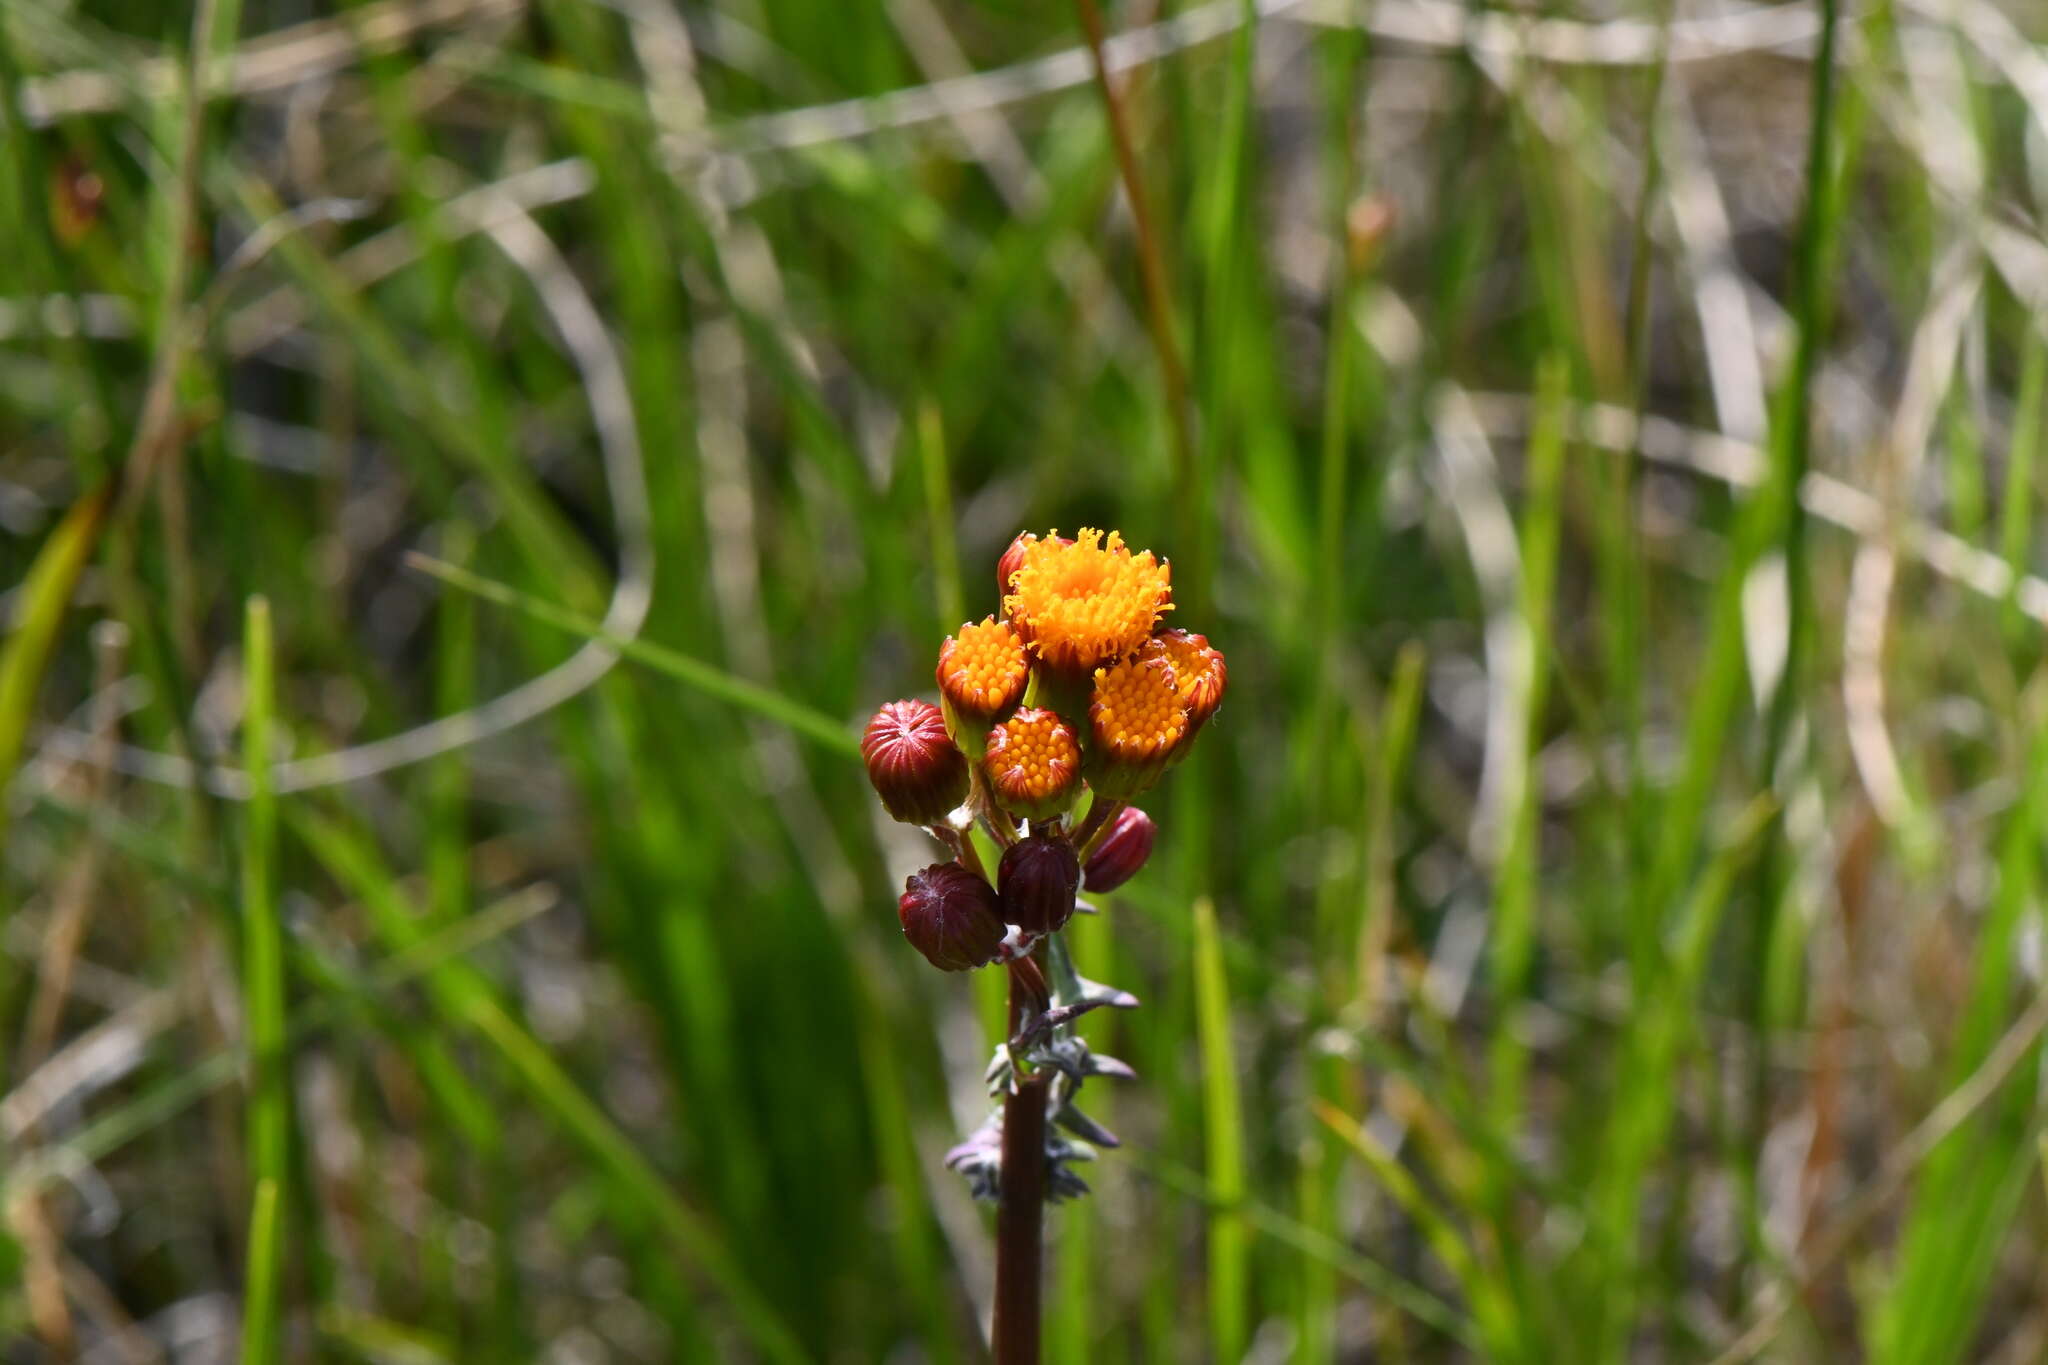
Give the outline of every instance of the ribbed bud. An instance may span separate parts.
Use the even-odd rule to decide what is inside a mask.
[[[1120,663],[1096,669],[1089,713],[1092,741],[1090,783],[1100,799],[1130,800],[1154,785],[1183,740],[1188,728],[1188,718],[1180,703],[1175,672],[1163,649],[1154,642],[1139,654]]]
[[[1035,835],[1018,841],[1004,851],[998,870],[1000,913],[1005,921],[1034,936],[1059,930],[1072,915],[1080,880],[1080,868],[1075,850],[1064,840]]]
[[[1088,858],[1084,870],[1084,885],[1091,892],[1108,892],[1121,886],[1140,870],[1150,856],[1156,837],[1156,825],[1149,815],[1135,807],[1127,806],[1118,812]]]
[[[966,798],[970,779],[965,758],[953,743],[939,709],[921,700],[902,700],[883,705],[873,717],[862,736],[861,749],[868,775],[889,815],[902,822],[927,825],[943,822]]]
[[[948,637],[939,652],[936,679],[951,718],[976,738],[993,720],[1016,706],[1023,696],[1030,675],[1024,644],[1009,624],[990,617],[978,624],[964,625],[956,636]]]
[[[899,920],[906,939],[936,967],[949,971],[971,970],[992,961],[1006,935],[996,893],[981,876],[957,863],[934,864],[909,877],[899,902]]]
[[[998,804],[1006,811],[1035,821],[1059,815],[1070,805],[1080,784],[1081,754],[1077,733],[1055,711],[1025,706],[989,733],[982,767]]]

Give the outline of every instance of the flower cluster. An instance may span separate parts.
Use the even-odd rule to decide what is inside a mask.
[[[1011,972],[1013,997],[1026,1000],[989,1072],[992,1091],[1013,1094],[1025,1076],[1045,1071],[1050,1116],[1058,1126],[1100,1146],[1116,1140],[1071,1105],[1085,1076],[1129,1074],[1115,1059],[1094,1056],[1072,1032],[1071,1019],[1099,1005],[1135,1006],[1135,998],[1078,976],[1059,938],[1084,889],[1100,893],[1119,887],[1146,863],[1157,833],[1152,819],[1132,804],[1184,757],[1223,699],[1227,678],[1224,657],[1199,634],[1163,625],[1172,602],[1170,565],[1148,551],[1132,552],[1118,533],[1084,528],[1076,537],[1018,535],[997,565],[1002,614],[964,625],[939,650],[935,677],[941,701],[898,700],[882,707],[868,725],[861,746],[870,779],[891,817],[927,827],[954,855],[909,877],[897,909],[905,938],[935,966],[953,972],[1004,962]],[[948,1157],[981,1195],[992,1195],[999,1186],[998,1119]],[[1087,1157],[1087,1147],[1054,1135],[1046,1145],[1050,1188],[1056,1196],[1086,1190],[1069,1163]]]
[[[1084,528],[1077,537],[1019,535],[998,563],[1002,616],[964,625],[939,650],[936,673],[940,705],[905,699],[880,708],[861,741],[868,773],[886,809],[896,819],[929,827],[955,851],[955,860],[913,875],[898,906],[904,934],[932,963],[945,970],[965,970],[1030,953],[1032,943],[1066,924],[1081,885],[1100,891],[1122,883],[1142,865],[1153,843],[1152,821],[1130,805],[1182,758],[1221,702],[1227,679],[1224,657],[1201,635],[1161,626],[1172,603],[1170,565],[1148,551],[1132,553],[1118,533]],[[995,877],[986,876],[971,841],[978,823],[1001,854]]]

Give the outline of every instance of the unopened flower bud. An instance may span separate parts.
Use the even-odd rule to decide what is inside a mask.
[[[901,700],[884,705],[869,722],[860,745],[869,778],[889,814],[901,822],[929,825],[942,822],[967,796],[969,776],[965,758],[952,742],[939,709],[920,700]]]
[[[1009,624],[990,617],[979,624],[966,625],[942,645],[935,675],[949,716],[964,739],[970,735],[977,741],[994,719],[1012,709],[1022,698],[1030,676],[1024,644]]]
[[[992,961],[1007,933],[999,912],[997,893],[982,876],[956,863],[934,864],[909,877],[899,902],[899,918],[905,938],[936,967],[949,971],[971,970]]]
[[[1005,921],[1034,936],[1059,930],[1072,915],[1080,878],[1078,857],[1071,845],[1062,839],[1033,835],[1011,845],[1003,854],[998,870],[1000,913]]]
[[[1093,747],[1089,780],[1099,799],[1130,800],[1155,784],[1187,733],[1188,718],[1180,703],[1175,671],[1162,649],[1154,647],[1120,663],[1096,669],[1089,715]]]
[[[1006,811],[1035,821],[1054,817],[1070,806],[1079,786],[1082,755],[1077,734],[1057,713],[1042,708],[1024,707],[989,733],[982,767],[998,804]]]
[[[1136,807],[1126,806],[1117,813],[1089,856],[1084,869],[1084,884],[1090,892],[1108,892],[1121,886],[1140,870],[1150,856],[1156,837],[1156,825],[1149,815]]]

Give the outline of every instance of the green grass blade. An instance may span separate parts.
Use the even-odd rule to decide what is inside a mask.
[[[252,1193],[243,1313],[241,1356],[242,1365],[263,1365],[280,1359],[278,1309],[282,1260],[281,1215],[281,1183],[276,1177],[267,1175],[257,1178]]]
[[[2032,637],[2034,626],[2021,615],[2017,601],[2018,586],[2029,569],[2028,552],[2035,511],[2034,472],[2041,433],[2044,379],[2048,379],[2048,348],[2037,325],[2025,328],[2018,393],[2013,414],[2006,482],[2003,490],[2000,547],[2012,577],[2003,619],[2007,638],[2016,644]]]
[[[1218,1202],[1209,1217],[1208,1251],[1211,1346],[1216,1360],[1235,1361],[1242,1357],[1247,1335],[1248,1251],[1244,1219],[1234,1206],[1247,1195],[1243,1118],[1230,1023],[1228,986],[1213,901],[1202,896],[1194,904],[1194,975],[1208,1183]]]
[[[788,1327],[744,1275],[720,1233],[682,1200],[603,1110],[588,1097],[551,1053],[509,1012],[484,973],[466,962],[450,959],[426,974],[431,996],[450,1021],[478,1035],[496,1051],[532,1101],[577,1142],[614,1185],[622,1213],[651,1220],[710,1281],[763,1352],[777,1361],[800,1362],[807,1356]],[[400,952],[415,949],[423,936],[415,915],[371,844],[336,821],[295,809],[292,829],[331,873],[366,905],[388,945]]]
[[[37,555],[20,587],[14,625],[0,645],[0,793],[8,789],[18,768],[34,714],[34,706],[62,622],[83,569],[91,557],[108,509],[112,489],[104,485],[73,505]],[[11,803],[0,800],[0,850],[5,848]]]
[[[1970,1344],[1972,1326],[1983,1308],[1997,1254],[2018,1207],[2022,1184],[2015,1179],[2031,1170],[2035,1140],[2030,1110],[2036,1086],[2024,1066],[2010,1096],[1946,1139],[1931,1154],[1921,1174],[1900,1238],[1894,1274],[1886,1293],[1874,1301],[1870,1328],[1871,1358],[1881,1365],[1933,1365],[1960,1360]],[[1951,1086],[1961,1084],[1986,1058],[2011,1007],[2011,988],[2021,972],[2022,931],[2036,907],[2041,833],[2048,820],[2048,724],[2044,724],[2039,687],[2026,699],[2034,732],[2026,754],[2026,782],[2008,818],[1999,851],[1997,891],[1979,935],[1976,966],[1951,1054],[1943,1070]]]
[[[249,778],[249,800],[244,804],[240,872],[244,1005],[249,1042],[248,1160],[252,1183],[247,1282],[243,1307],[242,1354],[243,1365],[265,1365],[278,1358],[281,1274],[280,1206],[288,1179],[290,1120],[285,1021],[283,949],[276,882],[276,800],[271,778],[275,675],[272,622],[268,600],[255,596],[247,603],[244,639],[243,761]]]
[[[852,730],[811,708],[675,650],[647,641],[616,636],[592,618],[554,605],[531,594],[416,553],[407,562],[451,586],[519,612],[542,624],[611,646],[625,656],[710,695],[778,723],[834,754],[851,759],[859,759],[859,740]]]
[[[1495,1280],[1480,1263],[1468,1239],[1429,1198],[1411,1173],[1358,1121],[1322,1100],[1315,1103],[1315,1117],[1364,1162],[1376,1181],[1420,1229],[1429,1246],[1466,1294],[1491,1360],[1510,1360],[1518,1357],[1510,1309]]]
[[[949,633],[958,629],[965,619],[966,608],[954,527],[951,487],[942,417],[936,404],[927,399],[918,406],[914,437],[918,449],[926,504],[940,631]]]

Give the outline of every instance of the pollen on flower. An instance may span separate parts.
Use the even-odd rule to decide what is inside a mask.
[[[1076,786],[1082,757],[1077,735],[1071,726],[1049,709],[1025,707],[989,733],[983,769],[1001,806],[1034,819],[1047,817],[1063,807]]]
[[[1011,574],[1003,608],[1030,650],[1053,669],[1081,674],[1138,649],[1152,633],[1163,612],[1172,609],[1170,567],[1148,551],[1132,554],[1119,533],[1084,528],[1073,542],[1063,542],[1057,535],[1024,543],[1020,566]]]
[[[1028,678],[1028,662],[1023,644],[1010,625],[990,618],[980,623],[963,626],[957,636],[949,637],[940,650],[936,677],[942,693],[960,714],[984,723],[1017,703],[1022,697]]]
[[[1162,650],[1154,649],[1121,663],[1097,669],[1089,712],[1092,734],[1099,749],[1110,759],[1120,764],[1142,764],[1166,758],[1182,740],[1189,722],[1181,703],[1175,670]]]

